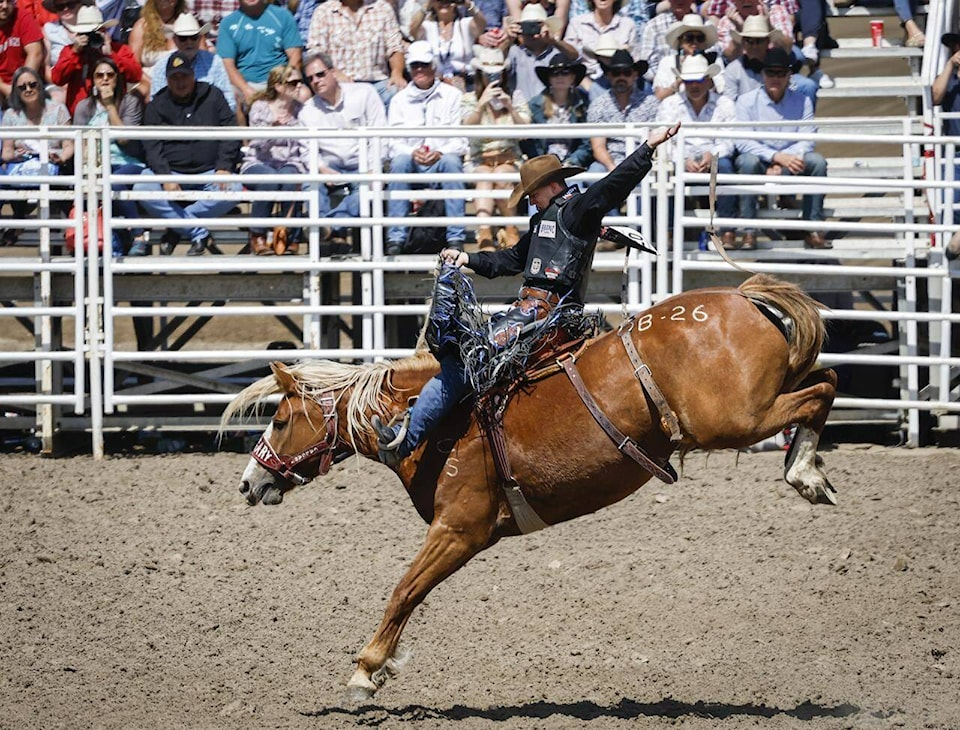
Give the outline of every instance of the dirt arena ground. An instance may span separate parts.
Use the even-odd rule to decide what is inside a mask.
[[[419,545],[424,529],[396,479],[378,464],[344,462],[327,479],[289,494],[281,506],[248,508],[234,486],[247,459],[239,454],[52,460],[16,455],[0,456],[3,552],[0,568],[0,728],[337,728],[358,726],[492,728],[960,728],[960,489],[960,451],[949,449],[900,450],[861,446],[830,449],[823,456],[841,499],[838,507],[811,507],[781,480],[782,453],[690,455],[676,485],[654,483],[611,509],[534,535],[507,540],[479,557],[433,593],[407,626],[404,645],[414,653],[409,665],[366,706],[350,706],[343,697],[354,655],[373,632],[390,591]]]

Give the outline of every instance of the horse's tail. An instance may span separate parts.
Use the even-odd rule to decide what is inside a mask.
[[[791,390],[813,370],[826,338],[825,326],[819,310],[824,307],[814,300],[797,285],[763,274],[757,274],[744,281],[738,289],[748,297],[762,300],[776,307],[792,320],[792,329],[788,344],[788,372],[785,378],[786,390]]]

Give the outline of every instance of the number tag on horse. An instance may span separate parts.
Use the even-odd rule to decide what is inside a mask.
[[[545,238],[556,238],[556,221],[547,221],[545,220],[540,222],[538,236]]]

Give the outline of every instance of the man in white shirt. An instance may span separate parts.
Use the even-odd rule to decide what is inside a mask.
[[[306,57],[303,67],[303,74],[315,96],[304,104],[297,118],[308,128],[340,130],[365,127],[386,127],[387,123],[384,105],[374,87],[366,83],[338,83],[332,59],[326,53],[311,53]],[[320,157],[319,172],[326,175],[360,172],[360,138],[328,138],[319,140]],[[359,217],[359,195],[356,183],[348,183],[346,195],[336,207],[331,206],[328,185],[321,185],[319,191],[321,217]],[[334,229],[331,234],[335,240],[345,237],[345,229]]]
[[[389,110],[388,119],[390,127],[405,127],[422,129],[426,127],[451,127],[460,125],[462,93],[455,87],[438,80],[433,50],[427,41],[416,41],[410,45],[406,54],[406,64],[413,81],[393,97]],[[461,137],[421,137],[389,138],[388,147],[392,173],[463,173],[463,156],[467,150],[467,140]],[[402,254],[407,237],[407,227],[391,226],[387,232],[387,254]],[[449,217],[463,217],[465,213],[465,200],[460,192],[455,197],[444,199],[444,214]],[[446,228],[446,247],[462,249],[465,236],[463,224],[454,224]],[[410,201],[405,199],[391,199],[388,209],[390,217],[406,217],[410,209]],[[462,191],[465,185],[460,181],[448,181],[430,186],[451,191]],[[392,182],[387,186],[390,191],[409,190],[409,182]]]
[[[675,78],[680,85],[678,92],[662,100],[657,112],[657,121],[672,125],[678,122],[688,122],[711,123],[715,128],[736,120],[736,108],[732,100],[717,93],[713,87],[713,78],[721,71],[717,63],[710,63],[705,55],[691,55],[683,59],[679,70],[674,70]],[[685,137],[684,156],[684,170],[689,173],[709,173],[713,158],[718,159],[718,173],[731,175],[734,171],[733,159],[734,151],[734,140],[691,135]],[[736,216],[737,202],[736,196],[726,195],[718,197],[717,212],[721,218],[732,218]],[[755,237],[750,237],[738,245],[735,231],[723,230],[720,235],[725,248],[756,248]]]

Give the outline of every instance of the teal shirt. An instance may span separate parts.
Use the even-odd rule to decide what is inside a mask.
[[[287,65],[286,49],[302,48],[303,44],[293,16],[287,9],[269,4],[259,18],[254,19],[238,10],[227,16],[220,24],[216,47],[217,55],[234,61],[240,73],[249,83],[265,83],[271,69],[279,65]]]

